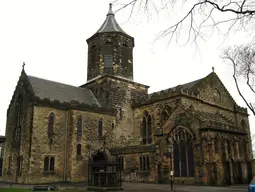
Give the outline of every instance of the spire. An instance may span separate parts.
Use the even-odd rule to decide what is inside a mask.
[[[121,32],[126,34],[121,28],[115,19],[113,10],[112,9],[112,5],[110,2],[109,6],[109,10],[106,16],[106,18],[104,22],[97,32],[97,33],[112,32]]]
[[[109,10],[107,16],[111,15],[115,16],[114,15],[112,8],[112,3],[110,3],[109,6]]]

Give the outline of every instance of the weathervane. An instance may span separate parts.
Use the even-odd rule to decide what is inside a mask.
[[[213,73],[215,69],[213,66],[212,69]]]

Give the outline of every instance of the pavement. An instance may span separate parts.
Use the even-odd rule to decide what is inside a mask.
[[[186,185],[174,185],[173,187],[173,191],[176,192],[205,192],[203,191],[210,192],[218,192],[216,191],[223,192],[231,191],[236,192],[247,192],[248,186],[248,184],[244,185],[240,185],[224,186],[206,186]],[[170,191],[170,185],[164,184],[157,184],[137,183],[123,183],[124,191],[125,192],[155,192],[163,192]],[[85,191],[86,187],[86,185],[82,183],[77,184],[69,183],[62,183],[58,184],[60,190],[70,190],[74,189],[80,191]],[[14,188],[19,188],[30,189],[35,185],[30,185],[12,184],[11,187]],[[4,183],[0,183],[0,188],[9,188],[11,184]]]

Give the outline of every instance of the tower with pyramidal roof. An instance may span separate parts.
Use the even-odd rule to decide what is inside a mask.
[[[87,40],[88,48],[88,59],[87,82],[80,86],[74,86],[36,77],[26,74],[24,66],[7,111],[6,129],[1,181],[28,184],[56,182],[86,182],[90,179],[93,184],[104,184],[106,180],[101,181],[96,170],[94,175],[88,175],[88,159],[94,154],[98,162],[107,160],[107,155],[97,153],[98,149],[105,143],[112,153],[118,154],[118,160],[122,174],[122,179],[126,181],[141,182],[168,183],[171,178],[169,173],[173,173],[174,183],[190,184],[225,185],[248,183],[253,175],[251,136],[247,109],[239,106],[232,97],[213,69],[211,73],[200,79],[153,93],[148,94],[148,86],[135,82],[133,78],[133,58],[134,38],[127,34],[118,24],[110,4],[109,10],[103,23],[97,32]],[[171,77],[165,77],[170,81],[176,81]]]

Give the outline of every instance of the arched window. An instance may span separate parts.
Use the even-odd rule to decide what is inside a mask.
[[[55,161],[54,157],[51,157],[50,160],[50,171],[54,172],[52,171],[54,171],[54,167]]]
[[[81,140],[82,134],[82,119],[83,118],[79,117],[77,123],[77,140]]]
[[[183,128],[176,128],[179,129],[175,132],[174,137],[175,138],[174,143],[174,171],[175,177],[194,177],[194,159],[192,141],[192,136],[190,132]]]
[[[147,118],[147,123],[148,137],[148,144],[151,144],[152,140],[152,136],[151,123],[151,117],[149,114]]]
[[[77,156],[80,156],[81,154],[81,144],[78,144],[77,147]]]
[[[144,113],[143,119],[141,125],[141,132],[142,144],[148,144],[146,143],[151,144],[152,142],[152,132],[151,121],[151,117],[146,110]]]
[[[54,125],[55,117],[54,113],[52,113],[49,115],[48,122],[48,134],[49,138],[52,138],[54,131],[53,133],[54,129]]]
[[[48,171],[49,169],[49,157],[45,157],[44,160],[44,171]]]
[[[103,134],[103,129],[102,131],[103,127],[102,120],[99,120],[98,123],[98,136],[102,136]]]

